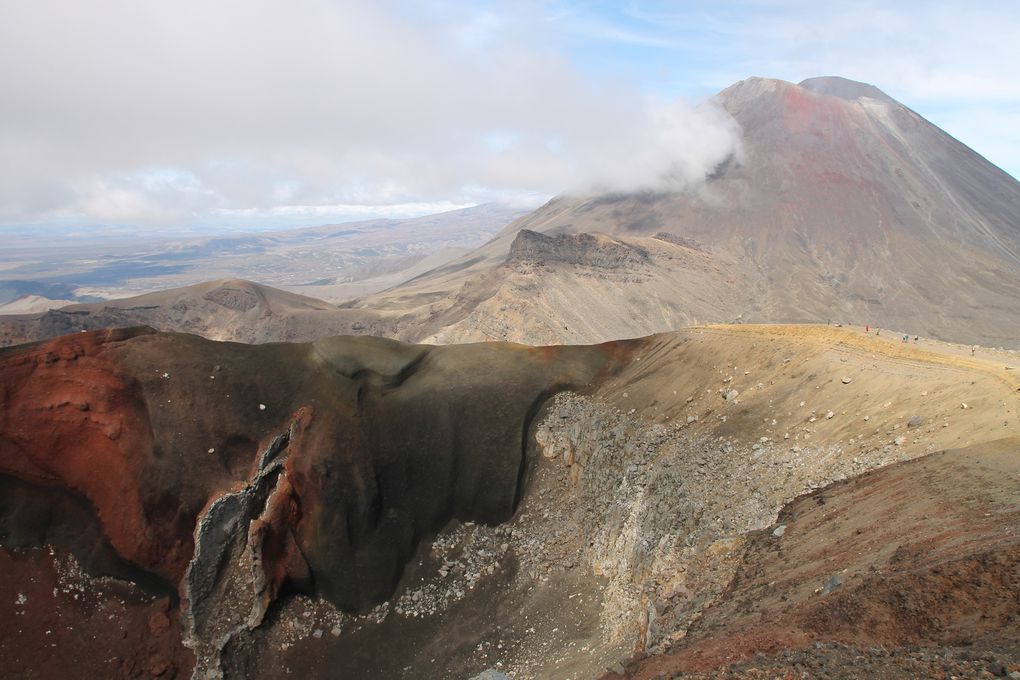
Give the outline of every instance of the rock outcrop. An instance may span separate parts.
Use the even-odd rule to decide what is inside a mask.
[[[649,255],[645,249],[613,239],[604,235],[583,233],[558,235],[552,236],[529,230],[522,229],[511,244],[507,262],[525,262],[541,265],[553,265],[558,263],[603,269],[632,268],[639,267],[649,261]]]

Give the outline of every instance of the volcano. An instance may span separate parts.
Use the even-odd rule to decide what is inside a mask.
[[[358,304],[368,308],[395,308],[419,298],[433,302],[432,315],[420,338],[444,341],[495,339],[547,342],[587,342],[645,334],[708,321],[813,322],[831,320],[883,327],[961,342],[1013,346],[1020,331],[1020,183],[910,109],[870,85],[832,76],[795,83],[753,77],[725,89],[715,100],[742,129],[742,148],[696,189],[681,192],[559,197],[514,223],[490,243],[458,262]],[[643,254],[626,263],[566,257],[577,248],[566,236],[595,232]],[[444,293],[448,300],[437,311],[434,299]],[[542,249],[532,246],[544,236]]]

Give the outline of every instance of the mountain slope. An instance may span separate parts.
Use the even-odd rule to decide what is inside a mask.
[[[633,336],[698,320],[811,321],[834,319],[881,326],[947,339],[993,345],[1016,345],[1020,328],[1020,183],[875,87],[837,78],[813,78],[798,84],[752,77],[723,91],[717,100],[743,128],[742,157],[731,160],[694,192],[558,198],[516,222],[484,248],[441,270],[360,302],[360,306],[383,308],[422,298],[436,299],[483,287],[487,295],[475,305],[478,315],[461,314],[447,327],[426,328],[423,337],[460,340],[494,337],[489,326],[524,329],[506,338],[527,341],[529,326],[543,324],[541,317],[566,318],[580,312],[569,304],[579,296],[557,291],[586,288],[584,269],[552,258],[546,267],[525,274],[504,264],[516,234],[523,229],[548,234],[602,233],[641,248],[637,239],[665,232],[693,244],[715,264],[720,274],[708,281],[685,263],[653,256],[645,265],[644,288],[593,289],[584,299],[585,314],[614,316],[613,337]],[[659,314],[625,314],[635,298],[660,298]],[[499,312],[514,301],[537,311],[529,321]],[[560,339],[594,341],[606,338],[597,327],[578,337],[568,324]],[[705,289],[739,288],[706,304],[696,298]],[[539,305],[522,293],[531,291],[539,296]]]
[[[707,253],[694,242],[684,242],[666,233],[650,237],[619,238],[586,233],[551,236],[523,229],[512,242],[506,260],[487,275],[465,285],[456,295],[457,304],[421,328],[419,339],[427,342],[452,343],[479,339],[524,341],[530,344],[583,343],[602,338],[634,337],[636,331],[661,332],[715,318],[718,310],[739,306],[740,292],[747,284],[732,258]],[[682,278],[673,274],[683,270]]]
[[[732,677],[784,677],[783,668],[808,667],[813,677],[990,677],[997,673],[981,671],[1016,663],[1020,636],[1008,632],[1018,614],[1020,540],[1014,532],[1002,530],[1020,518],[1020,486],[1010,479],[1020,474],[1020,440],[1014,438],[931,455],[840,482],[797,499],[780,513],[775,526],[751,534],[723,603],[706,611],[675,651],[634,662],[624,677],[634,680],[665,677],[716,678],[720,667],[728,667]]]

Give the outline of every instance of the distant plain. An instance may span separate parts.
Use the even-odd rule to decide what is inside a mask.
[[[57,234],[46,240],[16,232],[4,234],[5,246],[0,252],[0,313],[30,313],[74,303],[115,299],[222,278],[243,278],[336,303],[388,288],[482,245],[510,222],[528,212],[524,209],[487,204],[470,208],[404,220],[382,219],[277,231],[260,231],[167,237],[139,230],[132,232],[100,228]]]

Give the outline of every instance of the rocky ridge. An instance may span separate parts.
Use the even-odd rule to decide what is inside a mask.
[[[552,265],[558,263],[605,269],[636,268],[648,262],[648,252],[642,248],[627,244],[603,235],[582,233],[551,236],[526,229],[522,229],[511,244],[507,262],[528,262],[541,265],[545,264]]]

